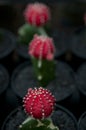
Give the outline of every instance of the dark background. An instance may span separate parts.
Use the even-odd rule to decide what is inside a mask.
[[[70,30],[80,26],[84,24],[83,19],[83,15],[86,10],[86,3],[84,2],[54,2],[56,1],[50,2],[50,3],[46,1],[46,2],[49,6],[51,10],[51,14],[53,17],[52,21],[51,19],[52,27],[53,28]],[[0,1],[0,27],[3,27],[8,29],[14,32],[15,33],[17,33],[17,31],[19,27],[20,26],[24,23],[23,16],[23,11],[25,7],[28,2],[24,1],[19,2],[19,0],[17,4],[15,0],[15,4],[12,4],[12,3],[8,1],[9,2],[4,2],[4,0],[2,1]],[[23,2],[23,5],[22,3]]]

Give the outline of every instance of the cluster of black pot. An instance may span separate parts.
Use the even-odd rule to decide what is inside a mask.
[[[85,108],[86,96],[86,64],[85,62],[86,58],[86,48],[85,37],[86,29],[85,27],[81,27],[80,29],[69,34],[68,35],[65,31],[63,32],[57,30],[53,31],[51,35],[54,39],[55,44],[56,48],[56,53],[55,57],[56,63],[56,78],[46,87],[55,95],[56,99],[56,106],[55,113],[52,117],[53,120],[55,124],[59,126],[60,130],[86,130],[86,126],[85,122],[86,118],[86,106]],[[3,36],[0,42],[0,107],[1,105],[0,114],[0,126],[2,130],[17,130],[19,125],[26,117],[22,107],[22,99],[23,97],[26,93],[28,88],[38,86],[38,83],[35,77],[31,61],[30,60],[28,53],[28,46],[21,44],[18,45],[17,40],[13,33],[4,29],[0,29],[0,33],[1,32]],[[69,56],[68,58],[66,57]],[[81,114],[84,113],[83,115]]]

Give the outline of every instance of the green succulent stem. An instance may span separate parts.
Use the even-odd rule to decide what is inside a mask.
[[[29,117],[19,126],[19,130],[59,130],[59,129],[56,125],[55,127],[52,121],[51,118],[43,119],[41,120],[30,117]]]
[[[47,36],[49,35],[45,32],[44,28],[40,27],[39,26],[38,31],[41,35]]]
[[[45,87],[54,79],[55,79],[55,61],[53,60],[49,61],[44,59],[40,60],[36,58],[33,57],[31,58],[34,70],[35,74],[40,86]]]
[[[43,28],[41,27],[32,26],[32,25],[26,23],[20,27],[18,31],[18,43],[24,44],[28,45],[33,38],[33,37],[35,34],[42,35],[47,35],[47,34]]]

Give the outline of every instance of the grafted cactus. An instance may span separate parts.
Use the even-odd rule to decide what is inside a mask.
[[[27,5],[24,11],[25,24],[20,27],[18,31],[18,42],[20,43],[27,44],[28,46],[29,42],[33,39],[34,34],[45,35],[47,35],[45,29],[45,27],[48,31],[49,29],[49,27],[47,26],[50,19],[50,11],[47,5],[46,5],[42,3],[39,3],[35,2],[37,3],[32,3]]]
[[[24,106],[23,104],[25,111],[29,116],[19,127],[20,130],[59,130],[57,126],[54,126],[54,125],[50,117],[49,117],[52,113],[54,109],[55,102],[55,98],[50,91],[41,87],[33,89],[29,89],[27,94],[24,98],[23,100]]]
[[[29,53],[31,57],[33,65],[36,75],[36,76],[38,80],[40,85],[44,87],[48,85],[48,83],[54,79],[55,77],[55,64],[54,57],[55,49],[52,38],[47,37],[49,36],[40,35],[42,36],[35,35],[32,41],[30,42],[29,47]]]

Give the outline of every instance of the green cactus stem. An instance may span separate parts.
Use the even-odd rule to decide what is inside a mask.
[[[51,22],[46,23],[43,27],[43,28],[46,32],[48,36],[50,36],[52,31],[52,26]]]
[[[56,125],[55,127],[52,121],[51,118],[44,119],[40,120],[30,117],[29,117],[19,126],[19,130],[59,130],[59,129]]]
[[[19,28],[18,33],[18,39],[19,43],[25,44],[29,45],[28,44],[32,39],[34,34],[37,33],[38,33],[37,30],[37,28],[32,26],[28,24],[25,24]]]
[[[38,27],[38,30],[39,34],[43,35],[48,36],[48,35],[45,31],[43,27]]]
[[[37,59],[33,57],[31,58],[32,60],[34,71],[35,73],[40,86],[46,87],[54,78],[55,80],[55,61],[53,60],[49,61],[44,59]]]
[[[47,34],[43,28],[42,27],[38,27],[27,24],[25,24],[19,28],[18,33],[18,41],[19,43],[28,45],[33,38],[33,37],[35,34],[42,35],[47,35]]]

